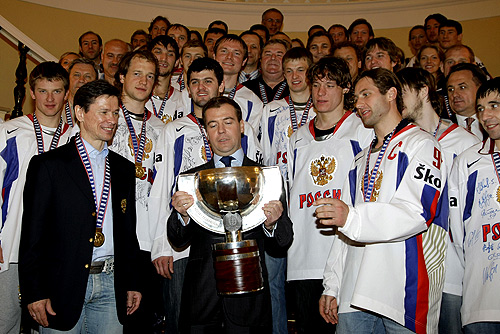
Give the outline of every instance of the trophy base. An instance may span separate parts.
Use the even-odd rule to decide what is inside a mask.
[[[263,283],[262,270],[260,262],[260,257],[257,242],[254,240],[243,240],[245,241],[217,243],[213,245],[214,261],[217,291],[219,295],[233,295],[249,293],[259,291],[263,289]]]

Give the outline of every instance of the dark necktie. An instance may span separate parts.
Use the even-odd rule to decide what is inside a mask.
[[[231,167],[231,161],[235,159],[234,157],[230,156],[223,156],[223,158],[222,156],[220,160],[225,166],[226,167]]]
[[[472,128],[472,123],[473,123],[475,119],[472,117],[467,117],[466,119],[466,123],[467,129],[470,133]]]

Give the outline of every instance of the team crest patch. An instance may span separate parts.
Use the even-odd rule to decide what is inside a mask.
[[[329,183],[333,179],[333,175],[336,170],[336,161],[334,157],[326,157],[322,155],[320,158],[312,161],[310,167],[310,173],[313,179],[313,182],[318,185],[323,186]]]
[[[383,172],[379,170],[377,173],[374,184],[373,190],[370,198],[370,202],[374,202],[377,201],[379,194],[380,189],[383,177]],[[361,182],[361,187],[363,195],[365,193],[364,184],[365,183]]]
[[[161,119],[164,124],[168,124],[169,123],[174,119],[171,118],[173,117],[167,114],[166,114],[162,116]]]
[[[144,149],[144,155],[143,153],[142,161],[149,158],[149,153],[151,153],[153,146],[152,140],[146,137]],[[132,156],[135,156],[133,147],[132,138],[133,137],[129,136],[128,141],[128,145]],[[140,138],[140,135],[137,137]]]

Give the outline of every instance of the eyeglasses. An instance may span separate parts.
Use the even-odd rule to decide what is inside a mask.
[[[283,21],[281,19],[277,19],[267,18],[269,19],[264,20],[269,23],[274,23],[272,22],[279,24]]]

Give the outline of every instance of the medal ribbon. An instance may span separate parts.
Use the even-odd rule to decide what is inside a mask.
[[[264,104],[264,105],[268,104],[268,100],[266,91],[264,86],[260,81],[259,83],[259,88],[261,97]],[[280,99],[281,96],[286,86],[286,81],[283,81],[280,86],[278,90],[274,96],[272,100],[274,101],[275,100]]]
[[[440,116],[438,124],[433,134],[433,137],[435,137],[435,139],[438,132],[440,126],[442,122],[441,118]]]
[[[179,76],[177,80],[178,85],[179,84],[180,89],[181,93],[185,88],[185,84],[183,76],[183,71]]]
[[[194,113],[193,104],[191,113],[187,116],[189,118],[198,125],[199,130],[202,135],[204,143],[205,152],[207,159],[209,162],[212,158],[212,152],[210,147],[209,142],[202,125],[200,123]]]
[[[161,119],[163,115],[164,108],[166,104],[166,103],[173,93],[174,89],[172,86],[171,86],[168,93],[165,96],[161,104],[160,109],[157,113],[157,111],[152,97],[150,98],[152,105],[154,113],[156,117]]]
[[[497,177],[500,184],[500,154],[497,152],[493,152],[491,155],[495,166]]]
[[[231,90],[228,96],[228,98],[231,98],[229,99],[234,100],[234,97],[237,89],[238,83],[238,81],[233,88]]]
[[[138,142],[134,127],[133,126],[129,112],[123,104],[121,107],[128,127],[132,141],[134,153],[135,161],[137,163],[142,163],[143,157],[146,138],[146,128],[147,110],[145,109],[144,115],[142,123],[140,137]]]
[[[103,223],[108,201],[110,190],[110,169],[108,159],[106,156],[105,163],[105,167],[104,182],[100,200],[97,203],[97,197],[94,177],[91,164],[89,159],[88,154],[79,134],[75,138],[75,142],[82,162],[86,170],[90,183],[92,190],[96,208],[98,212],[96,220],[96,229],[102,228]]]
[[[369,152],[367,157],[365,170],[364,177],[364,186],[363,190],[364,194],[364,201],[369,202],[371,198],[376,177],[380,164],[385,153],[389,143],[394,133],[394,129],[390,134],[384,141],[381,150],[380,150],[374,167],[372,170],[370,179],[368,175],[370,173],[369,170],[371,152]],[[372,143],[370,147],[374,147],[375,143],[377,142],[377,138],[375,138]]]
[[[68,101],[65,106],[65,111],[67,123],[72,127],[74,126],[74,124],[73,120],[70,106],[69,101]]]
[[[44,145],[42,132],[41,127],[38,121],[35,113],[33,113],[31,118],[33,124],[36,137],[38,150],[38,154],[41,154],[45,152],[44,149]],[[50,150],[51,150],[57,147],[58,145],[62,130],[62,122],[63,124],[62,117],[52,139],[49,149]]]
[[[296,112],[294,107],[293,102],[290,97],[286,97],[285,99],[286,99],[289,105],[290,111],[290,118],[293,131],[294,132],[296,132],[298,128],[305,124],[307,122],[309,111],[312,105],[312,99],[310,96],[309,98],[301,118],[300,125],[297,125],[297,121]]]

